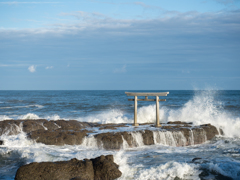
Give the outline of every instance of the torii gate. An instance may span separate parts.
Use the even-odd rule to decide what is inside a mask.
[[[168,96],[166,95],[170,93],[168,92],[126,92],[124,93],[128,96],[134,96],[134,99],[128,99],[128,101],[134,101],[134,124],[132,125],[136,126],[140,125],[137,122],[137,101],[156,101],[156,127],[161,127],[160,123],[159,122],[159,101],[166,101],[166,99],[159,99],[159,96]],[[156,96],[156,99],[148,99],[148,96]],[[138,99],[137,96],[145,96],[145,99]]]

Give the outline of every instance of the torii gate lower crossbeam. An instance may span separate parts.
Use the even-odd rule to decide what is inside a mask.
[[[134,124],[132,125],[136,126],[140,125],[137,122],[137,101],[156,101],[156,127],[161,127],[159,118],[159,101],[166,101],[166,99],[159,99],[159,96],[168,96],[166,95],[170,93],[168,92],[126,92],[124,93],[128,96],[134,96],[134,99],[128,99],[128,101],[134,101]],[[155,99],[148,99],[148,96],[154,96],[157,98]],[[138,99],[137,95],[138,96],[145,96],[145,99]]]

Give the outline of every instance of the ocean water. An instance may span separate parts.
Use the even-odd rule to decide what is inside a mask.
[[[94,138],[89,138],[80,145],[50,146],[28,140],[25,133],[21,131],[21,127],[19,127],[20,134],[10,136],[4,135],[0,136],[0,140],[4,140],[5,144],[0,147],[0,179],[14,179],[17,169],[22,165],[33,162],[69,160],[73,158],[83,159],[86,158],[93,158],[102,155],[113,154],[115,162],[121,166],[119,167],[123,174],[119,179],[123,180],[127,179],[152,180],[162,179],[167,180],[175,180],[179,179],[186,180],[195,179],[193,180],[203,179],[212,180],[229,179],[240,180],[240,91],[218,91],[214,90],[204,91],[176,91],[169,90],[169,96],[160,98],[168,99],[166,102],[160,102],[160,121],[165,123],[169,121],[180,121],[191,122],[195,125],[210,123],[218,128],[223,129],[225,135],[216,137],[212,140],[200,145],[194,145],[186,147],[181,147],[169,146],[160,142],[150,146],[144,146],[140,137],[136,133],[136,147],[130,149],[125,143],[122,149],[117,151],[100,149],[97,147]],[[0,91],[0,120],[13,119],[39,119],[56,120],[60,119],[104,123],[133,123],[133,102],[127,100],[128,98],[123,91]],[[154,102],[138,102],[138,123],[155,122],[155,112],[156,107]],[[195,160],[193,161],[194,158],[202,158]]]

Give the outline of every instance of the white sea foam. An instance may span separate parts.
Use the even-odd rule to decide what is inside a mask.
[[[94,148],[98,148],[97,141],[94,136],[87,136],[89,137],[84,137],[83,141],[81,145],[84,146]]]
[[[56,114],[53,115],[49,116],[42,117],[44,118],[42,119],[53,120],[59,120],[64,118],[60,118],[60,116]],[[69,119],[64,119],[67,120]]]
[[[42,124],[44,123],[39,124],[42,125],[45,130],[47,130],[49,129]]]
[[[8,116],[4,115],[0,115],[0,122],[1,120],[14,119],[40,119],[55,120],[61,120],[59,119],[70,120],[67,118],[62,118],[58,115],[57,114],[44,116],[39,116],[36,114],[32,113],[28,113],[24,115],[10,115]]]
[[[41,118],[37,115],[33,113],[27,113],[29,114],[19,116],[18,119],[39,119]]]
[[[144,146],[142,134],[141,132],[131,132],[131,133],[133,140],[132,144],[133,142],[133,146],[138,147]]]
[[[77,118],[77,120],[82,121],[90,122],[107,123],[133,123],[133,118],[134,117],[130,118],[124,114],[124,112],[120,110],[114,109],[115,110],[105,111],[95,115],[91,115],[83,118]],[[145,123],[150,122],[154,123],[156,118],[156,106],[154,105],[148,105],[150,106],[145,106],[138,109],[138,115],[137,113],[138,123]],[[162,119],[164,114],[162,109],[160,109],[160,118]]]
[[[44,107],[44,106],[36,104],[37,105],[33,105],[21,106],[13,106],[9,107],[11,106],[4,107],[0,107],[0,109],[8,109],[21,108],[26,108],[35,107],[39,108],[39,109]]]
[[[105,124],[106,123],[126,123],[130,121],[124,114],[122,111],[118,110],[110,110],[112,111],[108,111],[102,112],[96,115],[91,115],[84,118],[78,118],[79,121],[93,122],[97,122]]]
[[[155,122],[156,120],[156,106],[154,105],[150,105],[148,106],[144,106],[138,109],[137,119],[139,123],[146,123]]]
[[[40,119],[55,120],[59,120],[63,118],[60,118],[60,116],[56,114],[49,116],[47,116],[41,117],[33,113],[28,113],[28,114],[17,116],[17,119]],[[64,120],[69,120],[67,119],[66,119]]]
[[[174,132],[168,131],[153,131],[154,143],[155,144],[159,144],[172,146],[176,147],[177,146],[186,146],[186,141],[187,141],[183,134],[181,133],[183,132],[176,132],[172,131]]]
[[[194,135],[192,130],[191,129],[189,133],[190,145],[194,145]]]
[[[114,162],[118,164],[119,165],[119,169],[122,173],[122,176],[117,180],[121,180],[132,179],[131,177],[135,176],[134,175],[134,169],[129,166],[127,160],[128,158],[126,153],[125,155],[125,151],[121,150],[122,151],[118,151],[114,156]]]
[[[0,107],[0,109],[11,109],[13,107]]]
[[[129,146],[127,142],[124,138],[122,135],[122,138],[123,142],[122,149],[126,149],[130,147]]]
[[[172,110],[168,111],[164,108],[165,113],[164,118],[165,121],[176,121],[193,122],[195,126],[196,125],[206,124],[210,123],[215,126],[219,128],[222,128],[226,136],[231,137],[240,137],[240,118],[236,117],[234,117],[229,113],[225,112],[221,107],[222,103],[214,99],[215,95],[216,92],[210,91],[204,91],[200,94],[194,96],[192,100],[188,101],[181,109],[177,110]]]
[[[44,108],[44,106],[43,105],[39,105],[35,104],[37,105],[32,105],[38,108]]]
[[[11,119],[11,118],[5,115],[0,115],[0,121],[7,120]]]
[[[26,132],[25,134],[22,130],[22,124],[21,122],[19,126],[15,125],[13,125],[14,127],[9,129],[5,132],[4,133],[4,134],[0,136],[0,139],[4,141],[4,143],[3,148],[4,146],[7,147],[18,147],[16,148],[20,147],[27,146],[31,144],[33,144],[34,143],[26,138],[27,137]],[[12,132],[10,131],[15,131],[19,133],[16,135],[8,135]]]
[[[181,163],[171,161],[165,164],[157,166],[158,167],[152,167],[149,169],[143,169],[138,172],[135,176],[134,179],[141,180],[157,180],[162,179],[169,180],[173,180],[177,177],[183,179],[188,179],[197,180],[201,179],[198,176],[200,173],[197,166],[193,164]]]

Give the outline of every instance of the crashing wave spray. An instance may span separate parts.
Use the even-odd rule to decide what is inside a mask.
[[[133,146],[137,147],[144,146],[142,134],[141,132],[131,132],[132,138],[133,138],[132,141]]]
[[[182,133],[183,132],[178,132],[172,131],[174,132],[168,131],[154,131],[153,134],[154,140],[154,144],[159,144],[171,146],[177,147],[175,146],[186,146],[186,141],[187,143],[186,139]]]
[[[227,112],[223,109],[222,102],[219,101],[215,99],[216,93],[218,92],[214,91],[202,91],[202,92],[194,96],[192,100],[188,101],[181,109],[177,110],[172,110],[164,109],[164,113],[165,121],[174,121],[193,122],[194,125],[208,124],[209,123],[219,128],[223,129],[225,136],[230,137],[240,137],[240,118],[238,117],[234,117],[228,112]]]
[[[173,133],[172,131],[173,137],[176,143],[176,146],[186,146],[187,142],[186,144],[187,141],[182,132],[181,131],[177,132],[173,131]]]
[[[190,128],[189,135],[189,139],[190,145],[194,145],[194,135],[192,130]]]
[[[22,147],[30,145],[34,143],[32,140],[27,139],[27,134],[22,130],[23,126],[21,122],[18,127],[17,125],[11,125],[11,127],[6,130],[0,137],[1,141],[2,139],[4,143],[4,146],[9,147]]]
[[[122,145],[123,150],[124,149],[129,148],[129,146],[127,142],[122,135],[123,144]]]
[[[81,145],[88,147],[98,148],[96,147],[98,147],[97,142],[97,141],[94,136],[87,136],[86,138],[85,136]]]
[[[172,146],[176,146],[176,143],[173,136],[172,132],[168,131],[154,131],[153,134],[154,140],[154,144],[159,144]]]

